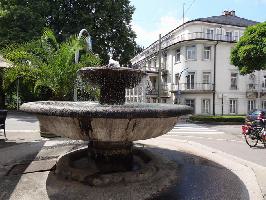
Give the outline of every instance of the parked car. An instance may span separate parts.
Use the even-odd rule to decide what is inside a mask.
[[[266,119],[266,109],[258,109],[254,110],[250,112],[246,115],[245,122],[248,123],[254,122],[256,121],[260,121],[264,119]]]

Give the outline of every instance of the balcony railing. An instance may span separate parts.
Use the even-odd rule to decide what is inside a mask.
[[[153,88],[153,89],[148,90],[146,91],[146,95],[158,95],[158,89]]]
[[[150,89],[147,89],[146,94],[147,95],[158,95],[158,88],[154,88]],[[162,84],[161,87],[161,95],[167,95],[167,94],[169,90],[167,84]]]
[[[162,48],[165,48],[175,43],[181,42],[182,41],[199,39],[214,40],[224,41],[229,42],[236,42],[238,39],[238,37],[233,37],[229,35],[215,34],[210,34],[203,32],[191,32],[193,33],[188,33],[175,36],[176,37],[169,38],[165,40],[162,41]],[[155,51],[158,49],[156,48],[151,49],[154,51]]]
[[[178,85],[173,85],[173,91],[212,91],[213,89],[213,84],[209,83],[180,83],[178,89]]]
[[[177,35],[171,34],[173,35],[167,35],[162,38],[162,42],[161,45],[162,49],[172,45],[176,43],[188,40],[203,39],[210,40],[231,42],[235,42],[239,40],[239,37],[234,37],[231,35],[216,34],[212,34],[204,32],[191,32],[193,33],[188,33]],[[133,62],[137,62],[142,59],[151,55],[159,50],[159,44],[157,40],[155,43],[145,50],[133,58]]]
[[[259,89],[259,84],[255,84],[251,83],[252,84],[248,84],[247,87],[247,91],[250,92],[257,92]]]

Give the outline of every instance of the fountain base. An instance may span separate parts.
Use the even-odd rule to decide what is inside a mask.
[[[97,167],[100,171],[102,173],[119,172],[132,170],[133,164],[133,155],[132,151],[133,143],[131,142],[111,142],[95,141],[91,141],[88,146],[88,154],[94,161]]]
[[[56,173],[57,177],[80,182],[87,185],[96,186],[110,186],[114,184],[124,184],[140,182],[144,182],[148,180],[158,179],[170,179],[166,182],[170,183],[175,182],[177,179],[176,173],[177,167],[174,162],[168,161],[141,148],[135,148],[135,146],[132,150],[132,162],[131,169],[126,171],[106,172],[102,172],[98,167],[98,163],[94,161],[91,157],[87,157],[87,153],[88,149],[86,148],[81,149],[73,151],[62,156],[59,159],[56,166]],[[163,184],[162,187],[166,187]]]

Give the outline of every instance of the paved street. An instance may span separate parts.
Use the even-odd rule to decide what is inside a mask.
[[[241,125],[199,125],[188,123],[184,124],[177,124],[174,129],[164,136],[161,136],[165,138],[188,140],[196,142],[222,151],[227,153],[238,157],[255,163],[266,167],[266,158],[265,160],[266,149],[262,147],[264,146],[259,144],[257,148],[251,148],[246,144],[244,139],[241,133]]]

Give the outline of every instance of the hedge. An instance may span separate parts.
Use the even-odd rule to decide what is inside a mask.
[[[227,116],[206,116],[198,115],[194,115],[189,118],[191,121],[206,122],[235,122],[244,123],[245,119],[245,116],[236,116],[232,115],[231,117],[231,115]]]

